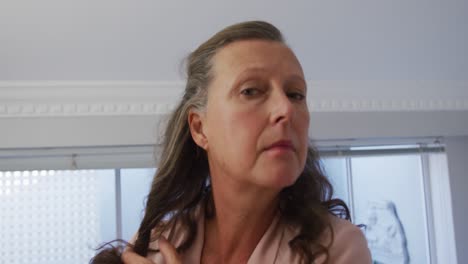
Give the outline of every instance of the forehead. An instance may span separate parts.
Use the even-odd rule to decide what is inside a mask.
[[[260,71],[278,75],[296,75],[303,76],[301,65],[294,54],[291,49],[284,44],[280,42],[260,40],[244,40],[231,43],[220,49],[214,56],[212,61],[214,78],[222,76],[227,77],[235,77],[236,74],[251,70]]]

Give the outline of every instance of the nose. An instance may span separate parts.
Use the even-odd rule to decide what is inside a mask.
[[[293,116],[294,112],[294,108],[293,103],[287,95],[283,89],[277,91],[272,94],[270,99],[271,113],[270,120],[272,124],[282,123],[286,123],[290,121]]]

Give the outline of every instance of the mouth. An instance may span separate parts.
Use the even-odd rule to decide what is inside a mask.
[[[294,146],[290,140],[280,140],[272,144],[266,148],[267,151],[271,150],[275,150],[294,151]]]

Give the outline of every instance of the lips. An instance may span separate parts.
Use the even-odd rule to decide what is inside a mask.
[[[294,147],[292,143],[292,141],[288,140],[280,140],[276,142],[267,147],[266,150],[280,149],[289,150],[293,150],[294,152]]]

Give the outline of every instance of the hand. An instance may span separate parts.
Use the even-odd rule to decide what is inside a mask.
[[[181,259],[173,245],[171,245],[163,236],[159,241],[159,248],[162,255],[166,263],[167,264],[182,264]],[[156,264],[151,261],[137,254],[130,250],[126,250],[122,255],[122,261],[126,264]]]
[[[159,247],[160,251],[162,254],[166,263],[167,264],[182,264],[181,258],[177,252],[175,248],[167,239],[162,236],[159,240]]]
[[[137,254],[130,250],[125,250],[122,254],[121,258],[124,263],[125,264],[154,264],[153,262]]]

